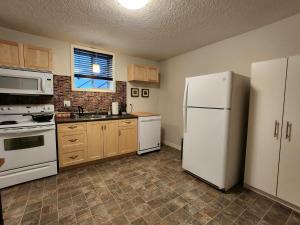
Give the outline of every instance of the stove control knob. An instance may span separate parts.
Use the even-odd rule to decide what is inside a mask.
[[[1,111],[5,111],[5,107],[1,107]]]
[[[7,110],[11,110],[13,108],[9,107],[8,106]]]

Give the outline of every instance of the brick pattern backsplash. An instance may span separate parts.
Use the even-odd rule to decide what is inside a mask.
[[[66,111],[63,105],[63,100],[70,100],[73,107],[81,106],[87,111],[92,111],[99,110],[103,112],[107,112],[113,101],[119,102],[119,104],[126,103],[126,82],[122,81],[116,81],[116,93],[104,92],[89,92],[75,91],[71,91],[71,77],[67,76],[55,76],[54,81],[54,97],[53,101],[57,111]]]
[[[108,92],[93,92],[71,91],[71,77],[69,76],[54,75],[54,96],[22,96],[2,94],[0,96],[0,105],[28,104],[54,104],[56,111],[62,112],[67,111],[71,111],[71,108],[65,108],[63,104],[63,100],[70,100],[73,108],[76,108],[77,106],[81,106],[87,111],[92,111],[99,110],[102,112],[107,112],[113,101],[119,102],[119,104],[126,103],[126,82],[122,81],[116,81],[116,92],[112,93]]]

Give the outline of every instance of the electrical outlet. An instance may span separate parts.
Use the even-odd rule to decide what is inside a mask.
[[[71,104],[70,100],[64,100],[64,107],[70,107],[71,105]]]

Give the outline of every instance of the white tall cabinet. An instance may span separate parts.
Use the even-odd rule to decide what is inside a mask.
[[[245,174],[245,184],[277,197],[296,206],[300,207],[300,56],[293,56],[291,57],[255,63],[252,64],[251,87],[250,108],[246,157]]]

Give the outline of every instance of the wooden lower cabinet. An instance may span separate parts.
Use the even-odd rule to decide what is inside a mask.
[[[87,136],[88,142],[87,155],[87,159],[90,160],[95,160],[103,158],[103,150],[104,146],[103,144],[104,140],[103,135],[103,126],[98,122],[91,122],[87,123]]]
[[[116,120],[104,121],[86,122],[62,124],[58,124],[58,138],[59,164],[60,168],[92,161],[137,151],[137,119],[128,119],[126,120]]]
[[[137,151],[137,125],[136,120],[120,120],[119,123],[119,153],[121,154],[128,153],[132,152]],[[125,124],[127,123],[128,125]]]
[[[104,157],[108,157],[117,155],[119,154],[118,147],[118,122],[116,121],[110,121],[108,122],[104,122],[102,123],[104,128],[103,129],[104,149]]]

